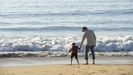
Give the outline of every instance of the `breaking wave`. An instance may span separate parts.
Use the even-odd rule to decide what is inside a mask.
[[[47,37],[39,36],[23,37],[7,37],[3,36],[3,38],[1,35],[0,40],[0,50],[1,52],[14,51],[47,51],[51,50],[58,51],[64,51],[68,50],[71,46],[72,41],[73,42],[76,42],[79,47],[80,41],[81,43],[81,38],[78,37],[80,36],[71,36],[67,37],[63,36],[59,37],[58,36],[54,37]],[[118,52],[123,51],[133,51],[133,36],[123,36],[119,37],[99,37],[97,38],[97,42],[96,51],[105,51],[103,52],[116,51]],[[82,49],[84,49],[84,45]]]

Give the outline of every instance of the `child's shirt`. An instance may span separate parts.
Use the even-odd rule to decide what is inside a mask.
[[[78,53],[78,49],[81,49],[77,46],[73,46],[70,50],[69,52],[76,53]]]

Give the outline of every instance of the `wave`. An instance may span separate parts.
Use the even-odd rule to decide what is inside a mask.
[[[26,25],[33,27],[32,26],[38,25],[42,26],[40,25],[47,25],[60,24],[69,24],[67,23],[72,24],[77,24],[75,25],[83,24],[87,24],[85,25],[90,24],[99,25],[104,25],[102,24],[106,25],[111,24],[116,24],[121,25],[119,24],[124,25],[122,24],[127,25],[132,25],[133,23],[133,21],[132,20],[128,20],[122,21],[124,20],[117,21],[119,20],[109,21],[105,21],[107,20],[93,22],[92,23],[90,22],[91,23],[87,22],[78,21],[74,22],[76,21],[70,21],[72,20],[68,21],[67,21],[63,20],[65,21],[54,22],[46,21],[48,22],[44,21],[30,21],[20,22],[18,21],[17,23],[9,22],[0,22],[0,26],[7,26],[5,27],[16,26],[14,25],[19,26],[25,26],[23,25],[27,26]],[[103,26],[103,27],[104,27],[105,26]]]
[[[118,15],[123,14],[123,15],[126,14],[131,14],[129,15],[133,14],[133,13],[132,9],[119,9],[115,10],[99,10],[94,13],[91,14],[98,14],[102,15],[103,14],[113,14],[111,15],[116,14],[120,14]]]
[[[74,11],[62,12],[64,11],[60,12],[57,12],[57,13],[53,11],[54,12],[47,12],[49,13],[45,12],[43,12],[39,13],[41,12],[36,13],[32,12],[33,13],[25,12],[20,12],[22,13],[18,12],[13,12],[15,13],[9,12],[5,14],[0,14],[0,17],[37,17],[52,16],[79,16],[94,15],[122,15],[126,14],[133,15],[133,10],[132,12],[133,9],[120,9],[122,10],[118,9],[116,10],[100,10],[86,11]]]
[[[81,27],[76,27],[62,26],[48,26],[42,27],[38,27],[34,26],[36,27],[32,26],[34,27],[4,27],[0,28],[0,30],[4,30],[13,31],[19,31],[17,30],[26,31],[35,31],[36,30],[41,31],[45,31],[58,30],[74,30],[81,29]]]
[[[42,26],[38,27],[34,26],[30,27],[25,27],[19,26],[21,27],[17,26],[19,27],[1,27],[0,30],[7,31],[72,31],[77,30],[77,31],[81,30],[82,27],[78,27],[77,25],[77,27],[67,26],[47,26],[43,27],[45,26],[40,27]],[[132,27],[89,27],[89,28],[94,30],[97,31],[132,31],[133,29]]]
[[[60,37],[62,36],[58,37],[41,37],[38,36],[34,37],[36,36],[28,37],[7,37],[3,36],[3,38],[1,35],[0,40],[0,52],[4,52],[21,51],[55,51],[66,52],[71,48],[71,44],[72,42],[76,42],[76,43],[79,47],[80,41],[81,43],[81,38],[78,36]],[[123,51],[128,52],[133,51],[133,36],[122,36],[120,37],[99,37],[97,38],[97,42],[96,51],[99,52],[119,52]],[[85,44],[84,44],[80,52],[84,52],[85,46]]]

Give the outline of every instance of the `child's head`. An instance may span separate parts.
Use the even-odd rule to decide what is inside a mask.
[[[75,43],[72,43],[72,46],[75,46]]]

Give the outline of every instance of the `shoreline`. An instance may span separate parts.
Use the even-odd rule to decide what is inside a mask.
[[[43,65],[41,66],[46,65],[56,65],[60,64],[65,65],[70,64],[70,57],[68,56],[66,57],[27,57],[11,58],[0,58],[0,67],[8,67],[23,66],[38,66]],[[125,64],[133,64],[133,60],[132,57],[128,56],[124,57],[113,57],[101,56],[97,56],[96,59],[96,64],[104,65],[105,64],[110,65],[117,64],[119,65],[122,64],[120,65]],[[79,61],[81,65],[84,64],[85,64],[85,60],[84,57],[79,57]],[[92,64],[92,60],[90,56],[89,59],[89,64]],[[77,63],[75,59],[73,59],[73,64],[77,64]]]

